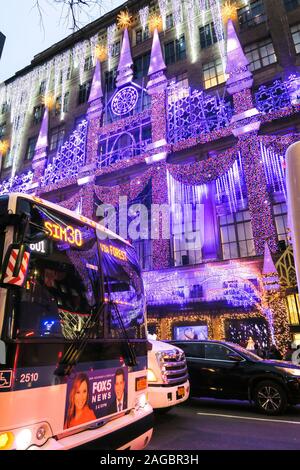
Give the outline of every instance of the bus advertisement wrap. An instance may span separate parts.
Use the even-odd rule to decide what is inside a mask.
[[[94,371],[79,372],[68,380],[67,389],[67,395],[64,425],[64,429],[70,428],[88,422],[119,412],[126,410],[128,406],[127,400],[128,392],[128,370],[126,366],[117,368]]]

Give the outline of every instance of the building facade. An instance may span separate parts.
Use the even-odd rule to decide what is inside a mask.
[[[299,139],[300,83],[300,0],[241,0],[226,2],[215,0],[160,0],[144,2],[129,1],[119,9],[113,11],[35,57],[30,65],[0,86],[0,112],[1,194],[13,191],[32,193],[99,221],[99,207],[116,208],[117,221],[126,210],[126,228],[123,221],[114,225],[120,234],[133,241],[143,267],[148,309],[149,329],[162,339],[190,337],[224,339],[246,345],[251,338],[265,347],[275,342],[283,352],[289,339],[299,340],[299,300],[294,286],[283,284],[282,277],[285,249],[292,255],[288,232],[285,174],[285,152],[288,146]],[[141,229],[142,211],[146,220]],[[281,267],[277,272],[275,265],[277,259]]]

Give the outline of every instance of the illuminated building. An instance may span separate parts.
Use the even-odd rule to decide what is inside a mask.
[[[288,241],[284,155],[286,148],[299,138],[300,80],[300,2],[296,0],[278,0],[276,4],[263,0],[220,2],[216,0],[127,2],[126,16],[116,9],[35,57],[31,65],[17,74],[0,87],[0,138],[10,143],[2,151],[1,191],[29,191],[95,219],[99,203],[118,205],[120,196],[127,197],[128,204],[167,204],[174,209],[185,203],[202,206],[201,244],[193,249],[182,235],[182,224],[176,210],[171,225],[171,240],[162,238],[159,225],[152,230],[152,240],[134,241],[143,268],[148,301],[149,324],[163,338],[172,336],[174,327],[198,325],[212,338],[235,340],[244,344],[251,335],[263,345],[275,341],[282,350],[289,338],[287,305],[285,295],[277,280],[273,261],[268,263],[269,270],[263,267],[271,249],[275,260]],[[160,217],[151,220],[153,227]],[[118,17],[123,30],[117,28]]]

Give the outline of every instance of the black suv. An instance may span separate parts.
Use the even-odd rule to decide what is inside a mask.
[[[196,397],[210,397],[226,399],[248,400],[255,403],[258,409],[265,414],[274,415],[283,413],[288,404],[294,405],[300,403],[300,367],[289,362],[270,360],[264,360],[254,354],[235,344],[218,341],[170,341],[175,345],[182,349],[185,353],[187,361],[191,390],[190,395]]]

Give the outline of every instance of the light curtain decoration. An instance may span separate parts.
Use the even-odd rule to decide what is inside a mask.
[[[244,181],[242,165],[241,154],[242,153],[238,152],[238,157],[231,168],[225,173],[216,180],[217,201],[221,204],[223,201],[224,195],[229,205],[230,214],[236,212],[240,209],[245,209],[246,205],[246,202],[243,195],[243,191]]]
[[[139,16],[143,31],[144,31],[147,25],[149,14],[149,6],[146,6],[139,10]]]

